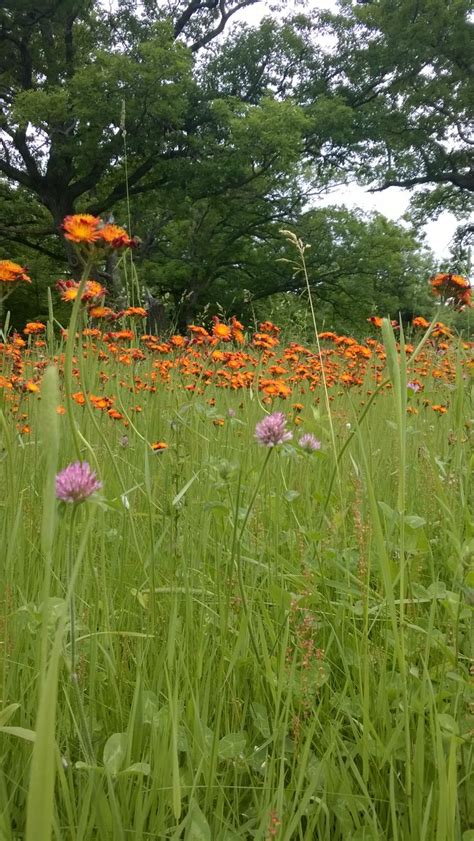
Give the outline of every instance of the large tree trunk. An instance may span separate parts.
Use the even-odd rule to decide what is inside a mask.
[[[180,333],[186,333],[188,327],[195,320],[199,305],[199,299],[200,289],[189,287],[180,293],[174,293],[177,328]]]
[[[61,226],[65,217],[75,213],[74,202],[65,189],[64,193],[59,195],[50,193],[43,195],[39,195],[41,200],[51,213],[55,227],[60,234],[65,253],[68,269],[73,278],[77,280],[81,277],[83,267],[74,244],[69,241],[63,236]]]

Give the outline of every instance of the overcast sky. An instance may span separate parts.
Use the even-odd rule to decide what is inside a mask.
[[[333,190],[327,197],[319,200],[323,204],[343,204],[350,208],[359,207],[367,211],[376,210],[394,220],[399,220],[409,207],[410,191],[394,187],[379,193],[372,193],[354,184]],[[449,248],[452,238],[458,223],[455,217],[450,212],[443,212],[438,220],[428,223],[423,229],[426,236],[426,243],[433,251],[437,259],[442,259],[448,256]],[[268,3],[260,2],[254,6],[244,9],[234,17],[234,21],[239,19],[248,23],[257,24],[264,14],[268,13]],[[307,0],[307,7],[322,9],[337,9],[337,0]],[[291,11],[297,9],[294,0],[287,0],[286,11]]]

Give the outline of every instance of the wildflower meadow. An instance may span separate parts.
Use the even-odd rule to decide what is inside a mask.
[[[231,317],[190,325],[187,335],[146,333],[146,310],[132,293],[124,310],[114,312],[92,270],[105,253],[133,248],[134,242],[123,229],[86,214],[67,217],[62,228],[83,262],[82,279],[60,281],[50,295],[49,318],[14,332],[5,320],[0,348],[1,572],[0,838],[4,841],[150,841],[156,839],[195,841],[472,841],[472,692],[470,688],[474,536],[470,491],[472,468],[472,345],[440,321],[415,317],[408,326],[369,316],[365,340],[318,329],[318,314],[310,295],[315,330],[312,342],[287,341],[277,325],[268,320],[250,327]],[[430,284],[444,306],[470,306],[468,281],[458,275],[436,275]],[[2,297],[29,281],[27,269],[6,259],[0,263]],[[69,324],[59,325],[54,310],[60,297],[71,304]],[[304,245],[288,231],[301,272],[305,270]]]

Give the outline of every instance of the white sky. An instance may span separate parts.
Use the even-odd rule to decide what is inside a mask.
[[[342,204],[350,208],[358,207],[366,211],[378,211],[393,220],[400,220],[408,208],[410,197],[410,191],[401,188],[393,187],[379,193],[370,193],[365,189],[354,184],[332,190],[330,194],[316,202],[323,205],[332,204]],[[432,250],[439,261],[448,256],[450,244],[458,223],[453,214],[447,211],[442,213],[437,220],[427,223],[423,228],[426,238],[426,243]],[[259,2],[254,6],[244,9],[232,19],[235,21],[240,20],[250,24],[257,24],[269,10],[269,3]],[[307,0],[306,6],[310,8],[337,10],[337,0]],[[301,10],[302,6],[294,0],[287,0],[286,11]]]

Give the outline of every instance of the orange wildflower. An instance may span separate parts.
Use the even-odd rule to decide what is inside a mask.
[[[450,328],[445,325],[444,323],[440,322],[436,322],[432,335],[434,338],[443,336],[446,337],[451,337],[451,332]]]
[[[142,307],[129,307],[123,311],[122,315],[132,317],[138,317],[147,318],[147,311]]]
[[[416,328],[425,329],[429,328],[429,323],[426,319],[421,316],[419,316],[412,319],[412,326]]]
[[[180,335],[173,335],[170,340],[170,343],[175,347],[180,348],[185,347],[186,343],[186,338]],[[168,346],[164,345],[162,347],[166,347],[166,351],[163,352],[168,352],[169,348]]]
[[[107,318],[113,318],[117,315],[110,307],[102,306],[94,306],[89,308],[88,313],[89,317],[98,319]],[[85,331],[82,332],[85,333]]]
[[[103,337],[104,341],[108,343],[118,341],[128,341],[133,339],[134,335],[133,331],[129,330],[124,330],[120,331],[106,333]]]
[[[128,247],[132,247],[137,244],[136,240],[129,237],[128,233],[122,228],[114,224],[108,223],[100,227],[99,234],[100,240],[104,242],[107,245],[113,248]]]
[[[189,324],[188,329],[193,335],[198,336],[205,338],[210,338],[209,335],[208,331],[203,327],[198,325],[190,325]]]
[[[24,390],[31,393],[38,393],[40,390],[38,383],[33,380],[29,380],[25,382],[24,386]]]
[[[76,392],[71,395],[72,399],[79,405],[85,405],[85,397],[83,393],[84,392],[78,391],[80,392]]]
[[[103,298],[106,293],[106,289],[98,282],[94,280],[87,280],[81,297],[81,301],[86,302],[94,302]],[[61,280],[56,283],[56,287],[61,294],[61,299],[67,302],[74,301],[77,297],[80,284],[78,282],[70,280]]]
[[[264,349],[270,349],[275,346],[279,344],[278,339],[266,333],[255,333],[252,342],[254,346]]]
[[[23,331],[24,335],[29,335],[38,334],[44,332],[46,328],[44,324],[39,322],[28,322],[25,327]]]
[[[214,316],[214,324],[212,330],[212,336],[220,341],[230,341],[232,338],[232,330],[229,326],[222,323]]]
[[[0,260],[0,283],[14,283],[20,281],[31,283],[31,278],[27,275],[25,267],[20,266],[20,265],[9,260]]]
[[[100,218],[89,214],[73,214],[65,217],[61,227],[64,233],[65,238],[76,243],[95,243],[101,236],[99,229],[101,222]]]
[[[453,303],[455,309],[461,310],[466,306],[471,307],[471,286],[469,280],[463,276],[450,273],[439,273],[429,278],[429,282],[432,288],[433,293],[442,298],[444,301]]]
[[[168,444],[162,441],[158,441],[156,442],[155,442],[150,445],[152,450],[156,452],[162,451],[168,448]]]
[[[112,408],[111,408],[109,409],[108,409],[107,413],[109,417],[115,420],[123,420],[124,416],[118,411]]]
[[[271,321],[268,320],[260,323],[259,328],[260,332],[265,333],[272,334],[270,335],[278,336],[281,331],[279,327],[273,324]]]
[[[113,399],[103,396],[97,396],[90,393],[89,399],[93,406],[97,409],[103,410],[107,410],[111,408],[113,404]]]
[[[319,334],[319,339],[322,340],[335,340],[338,338],[336,333],[329,331],[325,331],[320,333]]]

